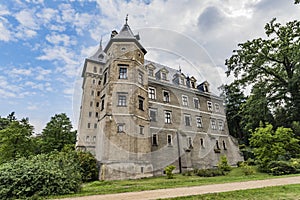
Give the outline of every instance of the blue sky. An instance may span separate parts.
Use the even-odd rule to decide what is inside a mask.
[[[180,50],[179,52],[187,52],[187,58],[191,49],[191,45],[184,45],[178,40],[187,39],[195,43],[208,54],[212,64],[203,62],[205,67],[200,69],[205,72],[205,79],[213,82],[216,78],[214,73],[209,70],[217,71],[222,82],[231,81],[225,75],[224,60],[230,56],[232,51],[238,43],[251,39],[264,36],[263,25],[276,16],[279,22],[284,23],[295,19],[299,20],[300,14],[300,5],[294,5],[292,0],[285,1],[279,0],[204,0],[200,1],[188,0],[181,1],[145,0],[120,1],[98,0],[81,1],[71,0],[65,1],[29,0],[0,1],[0,116],[5,117],[14,110],[18,118],[28,117],[30,121],[35,127],[38,134],[54,114],[64,112],[70,117],[76,129],[81,90],[80,86],[81,80],[80,76],[84,59],[96,51],[102,36],[104,46],[107,42],[111,31],[115,29],[119,31],[123,24],[125,16],[129,13],[129,24],[131,28],[141,33],[141,43],[147,45],[150,50],[146,58],[172,67],[180,65],[186,72],[192,74],[192,70],[185,66],[186,62],[179,58],[171,58],[158,51],[151,50],[151,42],[168,40],[173,42],[169,52],[173,49]],[[150,34],[144,34],[147,28],[158,30],[167,30],[172,34],[165,35],[156,33],[155,37]],[[203,75],[199,75],[199,79],[203,79]]]

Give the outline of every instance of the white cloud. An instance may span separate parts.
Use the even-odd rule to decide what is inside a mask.
[[[78,42],[74,39],[71,39],[68,35],[64,34],[51,33],[46,36],[46,40],[50,43],[57,45],[61,44],[61,43],[65,46],[76,45],[77,43]]]
[[[29,29],[38,29],[39,27],[34,16],[34,15],[33,11],[29,10],[23,10],[15,14],[15,18],[18,20],[21,25],[21,26],[25,27]]]
[[[32,75],[32,70],[30,69],[24,69],[12,68],[14,69],[10,70],[10,73],[14,75],[20,75],[27,76]]]
[[[1,40],[7,42],[11,40],[12,39],[11,35],[13,34],[6,28],[8,23],[7,24],[7,20],[1,17],[0,18],[0,42]]]

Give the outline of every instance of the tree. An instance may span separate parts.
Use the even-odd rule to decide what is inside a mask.
[[[262,169],[266,169],[267,166],[271,161],[288,160],[291,158],[296,157],[300,150],[299,140],[295,138],[292,129],[288,128],[280,127],[276,129],[276,131],[273,130],[273,125],[269,124],[264,127],[261,123],[261,126],[254,131],[250,139],[250,145],[255,149],[253,149],[256,160]]]
[[[4,129],[0,130],[0,163],[6,162],[10,160],[13,160],[20,157],[32,155],[33,151],[33,145],[32,140],[33,128],[34,127],[29,124],[28,119],[23,119],[19,121],[18,121],[14,118]]]
[[[295,4],[299,4],[300,2],[300,0],[295,0]]]
[[[60,113],[62,114],[57,114],[53,117],[51,117],[51,119],[47,124],[45,128],[43,129],[41,139],[41,150],[43,153],[47,153],[52,151],[54,150],[61,151],[64,147],[66,145],[71,144],[75,145],[76,139],[76,131],[72,131],[72,125],[70,120],[65,113]]]
[[[247,143],[250,136],[250,132],[255,130],[255,128],[259,127],[259,123],[262,122],[264,125],[268,123],[274,123],[273,115],[268,107],[268,103],[266,97],[267,92],[268,90],[264,87],[264,83],[262,82],[253,86],[252,91],[250,95],[246,101],[242,106],[241,108],[240,115],[243,116],[241,120],[241,125],[246,136],[247,141]]]
[[[255,85],[264,81],[265,86],[268,90],[266,97],[269,106],[276,108],[283,108],[286,112],[287,120],[290,124],[294,121],[299,121],[300,117],[300,64],[299,60],[300,54],[300,22],[296,21],[289,22],[284,25],[277,23],[275,18],[269,23],[267,23],[265,27],[266,39],[259,38],[238,45],[239,49],[233,51],[233,55],[225,61],[228,68],[227,75],[233,74],[235,78],[234,82],[230,85],[233,87],[244,87],[250,85]]]
[[[218,88],[222,90],[222,96],[224,96],[225,100],[226,115],[229,131],[230,134],[238,139],[240,143],[245,143],[247,139],[246,133],[244,132],[242,127],[241,126],[242,117],[243,117],[240,112],[243,104],[245,103],[246,99],[246,98],[243,93],[240,89],[239,87],[234,87],[230,85],[224,85]]]

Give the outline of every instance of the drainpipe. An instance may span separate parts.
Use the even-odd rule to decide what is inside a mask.
[[[179,136],[179,132],[177,130],[176,134],[177,132],[177,138],[178,152],[178,160],[179,164],[178,162],[179,166],[179,172],[181,175],[182,171],[182,168],[181,163],[182,165],[181,161],[181,157],[180,146]]]

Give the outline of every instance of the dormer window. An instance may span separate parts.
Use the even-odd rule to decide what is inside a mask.
[[[153,77],[154,74],[154,70],[152,69],[148,69],[148,75],[152,77]]]
[[[182,76],[180,79],[180,85],[185,85],[184,79],[185,80]]]
[[[162,79],[161,77],[162,80],[167,80],[167,74],[164,72],[162,72],[161,75]]]

